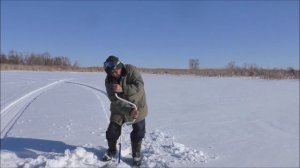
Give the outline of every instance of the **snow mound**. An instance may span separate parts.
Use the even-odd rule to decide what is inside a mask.
[[[2,150],[0,151],[1,153],[0,152],[1,160],[1,167],[18,167],[22,161],[22,160],[18,158],[16,154],[12,152],[4,150]]]
[[[5,151],[1,151],[1,167],[22,167],[26,168],[37,167],[47,167],[45,168],[60,167],[100,167],[104,165],[104,163],[98,160],[96,155],[95,154],[91,152],[87,152],[84,148],[80,147],[77,147],[77,148],[71,151],[68,149],[62,154],[53,153],[45,155],[45,154],[40,155],[35,159],[28,158],[24,159],[18,158],[16,154],[11,152]]]
[[[110,162],[105,162],[101,161],[101,157],[94,153],[87,151],[87,149],[83,147],[77,147],[73,150],[67,149],[62,153],[57,153],[51,152],[39,154],[35,159],[31,158],[19,158],[16,153],[4,150],[1,150],[1,167],[25,167],[23,168],[44,167],[48,168],[57,167],[81,167],[79,168],[88,167],[123,167],[121,168],[130,167],[132,163],[131,150],[130,137],[129,135],[130,129],[128,126],[124,131],[129,133],[124,135],[124,138],[123,142],[121,163],[117,163],[118,155]],[[155,130],[146,135],[142,147],[142,153],[143,161],[141,167],[177,167],[196,164],[197,163],[206,163],[210,159],[215,159],[215,155],[210,155],[204,152],[196,150],[174,141],[175,138],[168,135],[159,130]]]
[[[49,159],[46,164],[46,167],[87,167],[97,165],[98,160],[96,155],[93,155],[95,154],[91,152],[87,152],[84,148],[80,147],[77,147],[75,150],[71,151],[69,149],[65,150],[64,155],[65,156],[61,156],[54,158],[56,159]]]
[[[214,159],[218,158],[214,155],[208,154],[207,153],[190,148],[180,143],[174,142],[174,138],[158,130],[155,130],[145,137],[143,148],[143,154],[144,166],[149,167],[170,167],[178,165],[189,165],[201,162],[206,163],[210,159]]]

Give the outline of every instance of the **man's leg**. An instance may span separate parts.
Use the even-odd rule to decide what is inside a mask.
[[[115,156],[116,152],[116,144],[119,137],[121,133],[121,126],[114,122],[110,122],[110,123],[106,132],[106,137],[109,149],[108,147],[108,149],[104,155],[103,158],[103,160],[107,161],[112,159]]]
[[[144,138],[145,134],[145,120],[143,120],[139,122],[132,125],[133,129],[130,135],[131,138],[132,150],[133,164],[139,166],[141,163],[141,149],[142,139]]]

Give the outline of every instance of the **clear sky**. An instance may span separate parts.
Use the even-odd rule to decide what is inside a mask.
[[[284,68],[290,67],[299,68],[299,0],[244,0],[235,0],[229,1],[215,0],[211,1],[205,0],[191,0],[161,1],[157,0],[141,1],[97,1],[93,0],[87,1],[72,0],[18,1],[1,0],[1,51],[7,53],[11,50],[24,53],[30,52],[41,53],[48,52],[53,56],[68,56],[72,62],[77,61],[83,66],[102,66],[104,60],[110,55],[116,55],[125,63],[130,63],[140,67],[188,68],[188,59],[199,59],[201,68],[223,68],[231,61],[241,66],[245,63],[271,68],[277,67]]]

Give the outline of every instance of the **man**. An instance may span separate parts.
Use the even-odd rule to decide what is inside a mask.
[[[114,56],[109,56],[104,63],[104,68],[107,75],[105,80],[105,84],[108,98],[111,102],[110,107],[111,114],[110,118],[110,122],[106,132],[106,137],[108,144],[108,148],[106,152],[103,157],[103,161],[109,161],[115,156],[116,152],[116,144],[119,137],[121,133],[121,126],[124,122],[131,121],[134,119],[136,119],[132,127],[133,129],[130,135],[131,141],[132,150],[133,164],[137,166],[141,165],[141,148],[142,140],[145,135],[145,119],[148,113],[145,93],[144,88],[144,83],[140,73],[138,71],[133,65],[128,64],[124,64],[120,62],[118,57]],[[138,107],[136,111],[131,105],[116,98],[115,93],[120,97],[133,103]]]

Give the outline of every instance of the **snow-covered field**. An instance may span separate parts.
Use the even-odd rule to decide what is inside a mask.
[[[188,76],[156,75],[143,74],[149,109],[149,115],[146,120],[147,133],[142,148],[143,157],[144,161],[142,167],[185,167],[189,166],[198,167],[299,167],[299,80],[267,80],[248,78],[215,78]],[[1,167],[130,167],[131,163],[130,145],[129,140],[130,127],[124,127],[124,139],[122,151],[122,162],[118,165],[114,162],[108,164],[100,160],[106,149],[105,131],[108,125],[109,109],[109,101],[106,96],[104,83],[105,73],[32,72],[1,71]]]

